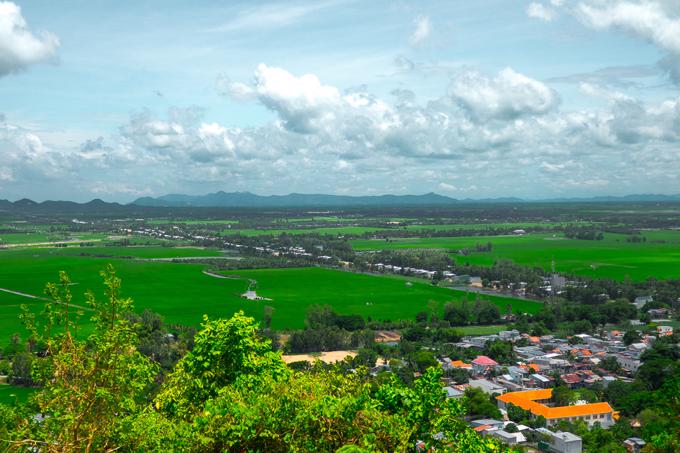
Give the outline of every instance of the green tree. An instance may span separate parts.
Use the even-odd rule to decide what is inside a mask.
[[[41,423],[24,422],[15,433],[21,436],[21,442],[14,445],[21,450],[29,446],[40,451],[61,452],[86,451],[107,451],[115,449],[114,442],[120,419],[139,410],[146,402],[146,392],[158,369],[135,348],[137,339],[133,327],[125,316],[132,308],[132,299],[120,297],[120,280],[110,264],[101,274],[105,287],[105,298],[100,300],[90,291],[87,295],[87,302],[93,314],[94,331],[85,342],[76,340],[73,333],[77,326],[71,304],[70,279],[65,272],[60,273],[60,282],[47,284],[46,292],[53,300],[45,305],[45,322],[41,327],[29,313],[24,316],[33,338],[46,344],[45,357],[35,359],[33,376],[35,381],[42,385],[42,391],[35,396],[36,411],[45,417]]]
[[[513,346],[511,342],[500,340],[494,340],[486,343],[483,350],[485,355],[489,356],[491,358],[500,363],[509,363],[513,361],[514,357]]]
[[[201,329],[194,338],[194,348],[179,361],[158,395],[156,402],[157,407],[168,413],[188,417],[210,399],[215,397],[222,388],[239,380],[244,380],[254,384],[264,376],[279,378],[286,376],[288,372],[280,357],[280,352],[272,352],[270,340],[258,336],[258,326],[254,319],[246,316],[240,310],[231,319],[210,320],[206,315]]]
[[[509,403],[506,408],[507,413],[510,420],[514,422],[521,422],[531,418],[531,412],[525,410],[520,407],[513,404]]]
[[[464,384],[469,381],[470,375],[468,371],[464,369],[460,368],[453,368],[445,371],[445,375],[451,379],[457,384]]]
[[[500,418],[501,414],[495,403],[491,401],[490,397],[480,389],[470,387],[465,390],[463,404],[468,414],[479,417],[494,418]]]
[[[370,368],[375,367],[378,356],[377,352],[371,349],[363,348],[358,351],[357,355],[353,358],[353,366],[357,367],[364,366]]]
[[[556,407],[557,406],[566,406],[571,404],[575,399],[575,393],[566,386],[558,386],[553,389],[552,394],[552,399]]]
[[[623,341],[626,346],[639,342],[642,338],[640,332],[636,330],[629,330],[627,331],[626,331],[623,337]]]
[[[622,371],[622,367],[614,356],[606,356],[600,363],[600,367],[604,369],[613,373],[619,373]]]
[[[265,305],[263,309],[263,325],[266,330],[270,329],[272,320],[272,317],[275,310],[272,306]]]

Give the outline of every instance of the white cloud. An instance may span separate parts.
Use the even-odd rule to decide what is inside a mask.
[[[592,1],[579,3],[576,8],[576,14],[584,23],[594,28],[603,29],[612,27],[621,29],[641,37],[670,52],[680,54],[680,19],[671,17],[664,7],[662,3],[651,1],[634,2],[624,1]]]
[[[583,93],[589,96],[604,99],[608,101],[628,101],[633,99],[624,93],[618,91],[614,91],[597,85],[585,82],[579,83],[579,90]]]
[[[0,125],[0,160],[2,164],[3,180],[22,181],[32,182],[38,179],[45,179],[49,180],[62,177],[68,174],[71,168],[71,162],[62,151],[52,149],[44,144],[42,140],[36,133],[3,121]]]
[[[279,114],[288,128],[297,132],[309,132],[320,127],[321,123],[334,121],[334,109],[343,103],[340,93],[335,87],[322,85],[317,77],[313,74],[307,74],[297,77],[280,68],[270,67],[260,63],[255,74],[254,91],[262,104]]]
[[[33,64],[54,61],[59,47],[59,40],[56,35],[48,32],[40,32],[36,35],[30,31],[19,6],[11,2],[1,1],[0,6],[0,77],[12,73],[20,71]]]
[[[432,26],[431,19],[427,16],[422,15],[417,17],[414,21],[415,29],[411,35],[409,41],[412,46],[419,46],[425,43],[430,36],[432,32],[433,27]]]
[[[287,26],[298,22],[304,18],[318,11],[337,5],[338,1],[321,1],[307,4],[281,3],[271,3],[260,5],[239,11],[232,19],[210,30],[212,31],[225,32],[236,32],[245,30],[256,29],[278,28]]]
[[[552,21],[556,16],[556,14],[554,10],[543,5],[543,4],[532,2],[527,7],[526,12],[528,16],[534,18],[548,22]]]
[[[680,142],[680,98],[650,104],[592,85],[581,86],[587,94],[607,99],[600,110],[561,111],[552,92],[541,83],[508,69],[495,76],[465,73],[454,78],[452,92],[424,102],[410,96],[377,97],[365,88],[344,92],[311,74],[296,76],[283,69],[259,65],[251,83],[244,84],[252,93],[252,100],[272,110],[277,116],[270,124],[244,129],[224,124],[197,108],[173,108],[163,115],[148,110],[132,115],[115,136],[85,141],[77,150],[64,150],[44,140],[51,135],[0,122],[0,170],[4,194],[21,193],[34,183],[58,177],[65,181],[76,181],[77,196],[110,192],[129,199],[137,195],[220,190],[249,190],[261,192],[397,193],[439,190],[474,197],[531,195],[540,187],[559,193],[567,188],[569,195],[614,188],[623,192],[634,185],[642,190],[680,192],[677,176],[678,146]],[[641,187],[640,171],[654,179],[650,186]],[[535,196],[549,196],[546,191]]]
[[[676,0],[582,0],[574,4],[561,1],[553,5],[571,14],[588,27],[599,30],[612,29],[620,30],[653,44],[666,53],[666,56],[659,61],[658,67],[667,74],[673,82],[680,85],[680,3]]]
[[[217,80],[217,91],[221,94],[238,101],[244,101],[252,99],[254,94],[252,88],[245,84],[240,82],[233,82],[228,76],[221,74]]]
[[[13,173],[11,169],[7,167],[0,167],[0,182],[10,182],[14,180],[14,178]]]
[[[470,112],[473,117],[480,119],[490,118],[511,119],[526,115],[536,115],[544,114],[556,108],[559,103],[559,98],[554,91],[542,83],[517,72],[510,68],[504,68],[496,77],[492,78],[474,71],[470,71],[460,74],[454,79],[451,89],[451,95],[454,100]]]

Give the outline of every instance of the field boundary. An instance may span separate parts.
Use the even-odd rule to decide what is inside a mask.
[[[5,288],[0,288],[0,291],[16,295],[22,297],[50,302],[62,305],[66,305],[64,303],[47,298],[46,297],[38,296],[26,293]],[[74,304],[70,302],[69,306],[83,310],[92,311],[92,308]]]

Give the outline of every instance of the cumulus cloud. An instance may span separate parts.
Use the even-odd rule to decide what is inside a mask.
[[[133,145],[147,152],[146,157],[161,160],[169,160],[186,157],[191,160],[203,163],[233,159],[235,146],[234,141],[238,139],[239,129],[230,130],[216,123],[206,123],[202,121],[204,111],[194,107],[185,109],[173,108],[168,111],[168,118],[162,119],[158,118],[148,111],[143,111],[132,116],[129,122],[120,128],[121,136],[127,145]]]
[[[0,77],[12,73],[18,72],[33,64],[54,61],[59,47],[59,40],[56,35],[48,32],[39,32],[35,34],[30,31],[26,21],[22,15],[20,7],[11,2],[0,1]]]
[[[511,119],[526,115],[537,115],[544,114],[556,108],[559,102],[557,94],[551,89],[542,83],[517,72],[510,68],[504,68],[497,76],[492,78],[474,71],[466,72],[458,75],[454,80],[451,87],[451,95],[454,100],[470,112],[473,117],[481,119],[493,118],[506,119]]]
[[[431,19],[427,16],[422,15],[417,17],[414,21],[415,28],[410,37],[409,41],[411,45],[415,47],[423,45],[428,39],[431,35],[433,29]]]
[[[44,144],[40,137],[34,132],[4,121],[0,126],[0,158],[3,177],[3,181],[14,181],[44,179],[52,180],[68,175],[72,163],[67,159],[62,151],[52,149]]]
[[[583,0],[574,4],[563,2],[556,5],[566,12],[572,15],[585,25],[591,28],[600,30],[611,29],[619,30],[644,40],[656,46],[667,54],[659,61],[658,67],[667,74],[674,83],[680,84],[680,3],[674,0]]]
[[[576,8],[576,13],[583,22],[595,28],[602,29],[613,27],[621,29],[643,38],[662,48],[680,55],[680,19],[671,17],[662,2],[648,1],[638,2],[618,1],[595,2],[591,1],[579,3]]]
[[[534,18],[548,22],[552,21],[556,16],[556,14],[554,10],[540,3],[532,2],[527,7],[526,12],[528,16]]]
[[[260,187],[265,190],[278,184],[300,190],[313,179],[317,191],[356,192],[358,187],[383,187],[377,192],[401,190],[385,181],[397,180],[419,186],[428,181],[427,190],[437,189],[474,195],[490,184],[496,189],[504,174],[509,178],[542,179],[557,191],[560,181],[584,181],[583,187],[593,188],[604,180],[598,176],[601,168],[625,161],[651,169],[654,159],[643,160],[649,153],[669,159],[680,137],[674,125],[680,120],[677,100],[650,105],[595,85],[584,84],[580,88],[587,94],[608,100],[607,108],[600,111],[560,111],[556,94],[542,83],[509,69],[493,76],[467,71],[454,78],[450,92],[426,103],[419,103],[411,91],[396,91],[392,100],[382,99],[361,88],[346,92],[324,83],[313,74],[293,75],[284,69],[259,65],[250,83],[243,83],[252,99],[278,115],[273,123],[254,128],[240,129],[205,120],[193,111],[171,110],[165,119],[146,113],[135,115],[121,130],[123,139],[140,155],[173,166],[184,179],[200,178],[204,181],[247,180],[245,188]],[[470,175],[470,180],[459,179],[455,185],[448,182],[462,175]],[[662,169],[656,169],[664,179],[672,177]],[[628,170],[632,176],[638,170],[631,165]]]
[[[252,93],[251,100],[271,110],[277,116],[272,122],[251,128],[238,128],[209,117],[203,109],[175,107],[163,113],[146,110],[132,115],[113,136],[88,140],[75,150],[58,150],[41,139],[39,133],[0,122],[0,187],[20,190],[22,181],[44,180],[52,176],[28,173],[40,168],[71,181],[70,175],[78,175],[78,189],[90,193],[109,190],[123,198],[145,193],[159,194],[179,191],[248,190],[261,192],[400,193],[438,190],[475,197],[503,194],[525,196],[538,186],[557,194],[568,186],[570,195],[613,186],[624,192],[639,181],[639,171],[651,176],[657,187],[678,191],[677,164],[680,135],[680,98],[647,103],[592,84],[580,86],[586,94],[607,100],[600,110],[561,110],[555,95],[546,85],[508,69],[494,75],[466,71],[453,78],[451,91],[424,102],[406,89],[382,99],[363,87],[346,92],[311,75],[294,75],[282,68],[259,65],[251,81],[242,83]]]

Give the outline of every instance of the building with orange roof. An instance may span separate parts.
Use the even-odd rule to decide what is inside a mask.
[[[531,412],[534,417],[543,416],[546,420],[548,426],[552,426],[561,421],[567,421],[574,422],[578,420],[584,421],[590,426],[597,422],[604,428],[607,428],[614,424],[614,412],[609,404],[605,402],[568,406],[552,406],[552,389],[540,389],[516,392],[510,392],[496,397],[499,408],[506,409],[509,403]]]
[[[451,361],[450,365],[455,368],[472,369],[472,364],[470,364],[466,363],[461,360],[454,360],[456,361]]]

